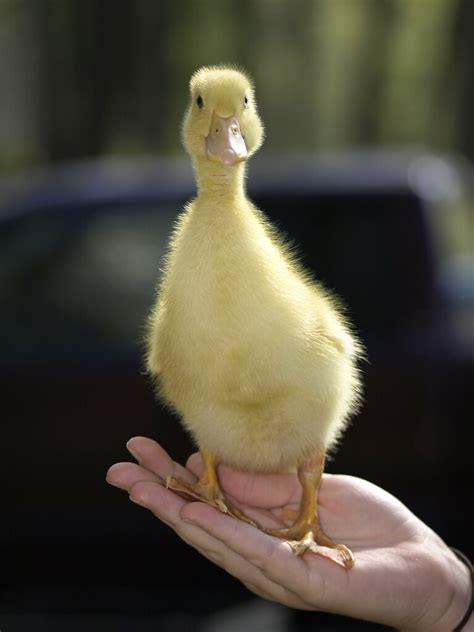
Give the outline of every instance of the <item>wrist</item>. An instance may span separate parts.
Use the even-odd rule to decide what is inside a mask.
[[[420,584],[424,587],[411,604],[411,611],[414,616],[398,629],[404,632],[453,632],[460,623],[468,610],[471,601],[472,593],[471,571],[437,535],[433,534],[425,544],[424,553],[419,554],[419,560],[424,571],[419,575]],[[462,627],[462,632],[474,632],[474,620],[472,616]]]
[[[467,558],[461,553],[455,550],[449,549],[449,556],[447,556],[448,565],[446,569],[446,582],[451,595],[448,606],[441,620],[442,629],[451,630],[462,630],[462,632],[474,632],[474,618],[471,611],[469,617],[468,614],[472,606],[473,591],[472,576],[472,566]]]
[[[466,623],[462,629],[462,632],[474,632],[474,614],[471,614],[470,618],[469,619]]]
[[[474,614],[471,614],[470,618],[469,619],[464,628],[463,632],[474,632]]]
[[[474,629],[474,567],[470,559],[463,553],[457,549],[451,547],[451,550],[455,555],[465,566],[469,572],[470,584],[470,597],[468,606],[462,618],[455,628],[454,632],[462,632],[463,630],[466,632],[473,631]]]

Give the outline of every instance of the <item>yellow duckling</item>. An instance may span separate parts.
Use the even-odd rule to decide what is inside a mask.
[[[170,477],[167,483],[174,490],[208,502],[242,519],[247,518],[224,497],[215,472],[219,461],[252,471],[279,472],[297,468],[303,491],[300,511],[292,528],[265,531],[292,540],[296,555],[310,549],[321,553],[319,545],[332,548],[345,566],[352,567],[354,557],[346,546],[334,543],[321,529],[317,513],[317,494],[324,467],[325,452],[337,441],[359,401],[360,385],[356,363],[362,349],[351,333],[333,299],[302,270],[267,220],[245,195],[245,162],[263,142],[263,127],[257,112],[254,91],[248,76],[228,67],[203,67],[194,74],[190,83],[190,100],[183,126],[184,145],[193,159],[199,193],[180,216],[173,232],[156,305],[150,319],[147,363],[149,372],[156,378],[160,396],[177,411],[199,447],[205,467],[203,478],[193,487]]]

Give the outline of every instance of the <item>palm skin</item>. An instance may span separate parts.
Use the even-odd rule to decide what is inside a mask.
[[[198,453],[190,457],[185,468],[174,462],[158,443],[146,438],[134,437],[126,446],[139,463],[117,463],[106,474],[109,483],[129,492],[131,500],[149,509],[161,520],[170,526],[186,542],[241,581],[254,593],[294,608],[332,612],[393,626],[399,629],[441,631],[452,629],[461,618],[469,600],[469,580],[467,571],[440,538],[394,497],[367,481],[344,475],[324,475],[319,496],[320,521],[328,535],[347,544],[354,553],[356,561],[353,569],[348,571],[321,556],[310,553],[296,558],[287,543],[222,513],[204,503],[186,500],[162,486],[166,476],[171,474],[191,483],[196,481],[202,472],[202,464]],[[284,516],[299,507],[300,486],[294,474],[253,474],[220,465],[219,478],[224,492],[256,522],[263,527],[279,527],[289,525]]]

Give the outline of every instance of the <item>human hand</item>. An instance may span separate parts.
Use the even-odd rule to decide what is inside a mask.
[[[201,502],[189,502],[162,486],[168,474],[193,483],[203,472],[199,454],[193,454],[184,468],[172,460],[159,444],[147,438],[135,437],[126,446],[139,463],[117,463],[107,473],[107,482],[129,492],[131,500],[149,509],[161,520],[173,528],[180,537],[206,557],[240,580],[254,593],[294,608],[320,610],[377,622],[405,630],[427,630],[431,632],[452,630],[462,617],[469,602],[470,584],[467,570],[438,536],[394,497],[367,481],[344,475],[324,475],[319,495],[319,511],[323,528],[333,539],[345,543],[355,553],[355,567],[348,571],[320,556],[309,553],[297,558],[285,541],[268,535]],[[265,528],[288,525],[283,516],[288,510],[297,509],[300,498],[300,486],[294,474],[251,474],[221,464],[218,471],[223,491],[253,519]]]

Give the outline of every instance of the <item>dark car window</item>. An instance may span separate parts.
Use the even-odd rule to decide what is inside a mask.
[[[33,356],[37,353],[65,353],[69,350],[80,349],[84,352],[99,353],[111,347],[122,353],[136,352],[149,306],[152,301],[158,279],[160,264],[173,222],[180,208],[164,205],[113,207],[35,213],[12,222],[0,229],[0,314],[2,347],[5,353]]]
[[[159,269],[173,223],[182,208],[182,202],[170,203],[111,205],[37,211],[6,222],[0,228],[0,337],[4,354],[18,357],[75,352],[83,355],[140,354],[147,318],[159,278]],[[433,263],[425,217],[419,199],[408,194],[392,195],[306,195],[254,196],[255,202],[295,244],[302,261],[326,287],[340,295],[359,331],[386,333],[431,309],[433,301]]]

